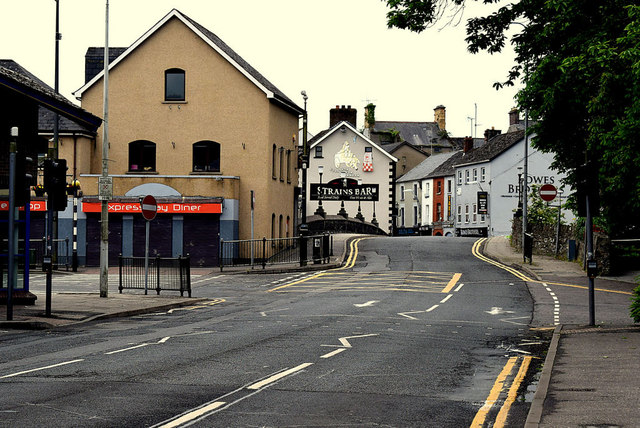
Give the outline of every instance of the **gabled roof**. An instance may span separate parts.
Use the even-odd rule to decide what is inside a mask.
[[[372,133],[382,133],[389,130],[397,130],[402,140],[407,142],[412,145],[417,146],[427,146],[436,145],[440,147],[454,147],[450,140],[442,137],[440,128],[436,122],[413,122],[391,121],[376,121]]]
[[[86,135],[92,137],[96,136],[96,131],[73,121],[63,116],[59,116],[58,122],[58,126],[60,134],[67,134]],[[54,113],[50,110],[41,106],[39,107],[38,128],[38,133],[45,135],[53,134],[54,126]]]
[[[343,126],[349,129],[358,136],[373,146],[392,161],[397,163],[398,159],[393,156],[385,150],[358,131],[347,121],[342,121],[337,123],[332,127],[326,130],[319,132],[309,143],[309,149],[312,149],[326,139],[331,135],[339,130]]]
[[[501,134],[496,136],[483,145],[470,151],[465,154],[457,166],[460,166],[490,161],[524,138],[524,130]]]
[[[449,152],[430,156],[415,167],[399,178],[398,177],[397,182],[406,182],[424,179],[443,163],[453,156],[455,152]]]
[[[0,86],[5,87],[33,100],[38,104],[92,130],[97,129],[103,121],[100,118],[89,113],[65,98],[45,83],[29,72],[13,60],[0,60]]]
[[[402,147],[407,147],[428,157],[428,153],[425,152],[419,148],[413,145],[408,143],[404,140],[403,142],[380,144],[380,148],[381,147],[389,153],[392,154],[398,150]]]
[[[452,152],[451,156],[444,162],[436,168],[429,174],[424,178],[433,178],[451,176],[455,174],[455,166],[463,159],[464,153],[463,151],[455,151],[457,152]]]
[[[213,33],[176,9],[173,9],[164,17],[136,41],[113,61],[109,65],[109,70],[115,67],[140,45],[173,18],[179,19],[183,23],[219,54],[224,58],[255,85],[266,94],[268,98],[299,114],[303,114],[304,110],[298,106],[274,85],[270,82],[249,64],[218,37]],[[83,86],[73,94],[79,96],[104,76],[104,69]]]

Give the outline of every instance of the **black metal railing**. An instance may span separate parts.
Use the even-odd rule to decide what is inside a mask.
[[[69,238],[63,239],[54,239],[53,241],[54,249],[53,268],[56,269],[63,265],[68,272],[72,262],[72,253]],[[29,254],[30,266],[36,268],[42,268],[44,255],[46,254],[46,238],[39,239],[29,239]]]
[[[288,264],[297,264],[304,265],[310,261],[314,263],[328,263],[332,252],[331,237],[328,233],[323,235],[303,236],[288,238],[284,238],[244,240],[232,240],[228,241],[220,240],[220,271],[225,267],[242,266],[261,266],[264,270],[267,265]]]
[[[180,256],[176,258],[160,258],[162,257],[149,258],[148,263],[148,275],[145,288],[145,257],[124,257],[120,254],[119,259],[119,291],[121,294],[123,289],[133,289],[150,290],[155,290],[159,296],[161,290],[175,291],[179,291],[182,297],[186,291],[191,298],[190,267],[190,259],[189,254],[185,257]]]

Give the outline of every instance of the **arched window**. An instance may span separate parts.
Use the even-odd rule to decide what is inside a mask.
[[[129,172],[141,172],[156,171],[156,144],[150,141],[144,140],[137,140],[129,143]]]
[[[220,172],[220,144],[213,141],[200,141],[193,144],[193,172],[200,172],[205,171],[210,172]]]
[[[277,179],[276,171],[277,158],[276,156],[277,148],[275,144],[273,144],[272,149],[272,177],[273,179]]]
[[[165,101],[185,101],[185,71],[181,69],[175,68],[165,70]]]

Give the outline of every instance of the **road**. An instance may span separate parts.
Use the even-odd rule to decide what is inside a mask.
[[[194,280],[194,296],[210,298],[205,304],[171,311],[40,332],[0,336],[3,351],[0,357],[0,409],[3,426],[39,427],[70,426],[203,426],[256,426],[417,426],[450,427],[473,426],[522,426],[528,407],[527,400],[515,399],[537,363],[534,350],[544,344],[528,330],[534,304],[524,283],[513,275],[474,256],[474,238],[379,238],[354,241],[345,267],[331,271],[270,275],[211,275]]]

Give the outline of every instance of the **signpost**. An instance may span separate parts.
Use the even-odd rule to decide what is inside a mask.
[[[150,227],[149,225],[150,221],[154,219],[156,215],[157,211],[157,203],[155,198],[151,195],[146,195],[141,201],[141,210],[143,216],[146,221],[145,236],[145,296],[148,291],[148,264],[149,242],[149,231]]]
[[[545,184],[539,188],[539,194],[540,196],[543,201],[549,202],[553,201],[556,197],[558,192],[556,187],[554,185],[550,184]]]

